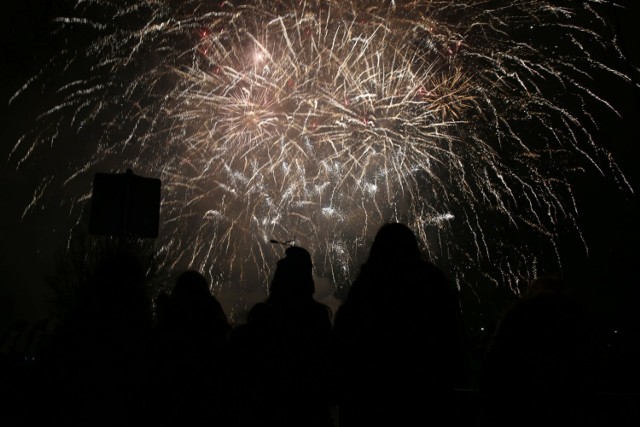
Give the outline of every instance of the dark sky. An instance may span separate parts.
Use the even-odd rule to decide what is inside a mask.
[[[640,189],[640,169],[637,165],[640,139],[640,91],[626,86],[605,84],[602,91],[620,108],[621,119],[602,116],[599,133],[594,134],[597,142],[611,151],[616,161],[626,175],[636,194],[618,191],[608,178],[592,174],[578,176],[574,189],[580,212],[580,227],[589,246],[589,255],[580,250],[578,244],[567,244],[564,248],[564,273],[574,281],[574,285],[593,309],[601,314],[614,328],[635,328],[636,333],[640,332],[637,311],[637,303],[640,297],[640,271],[637,267],[640,260],[640,206],[637,194]],[[621,45],[629,57],[629,64],[640,64],[640,30],[637,24],[640,13],[640,2],[632,0],[621,2],[627,7],[626,11],[619,10],[615,13]],[[636,71],[634,79],[637,86],[639,76]]]
[[[53,254],[59,249],[66,230],[50,230],[60,226],[55,219],[49,219],[44,215],[34,215],[21,219],[23,213],[48,164],[44,158],[41,170],[30,166],[16,172],[14,162],[7,162],[7,155],[22,130],[29,127],[28,119],[17,111],[24,111],[23,102],[38,102],[38,100],[20,100],[16,106],[8,107],[6,102],[14,91],[39,69],[39,54],[52,49],[47,43],[47,17],[56,13],[56,1],[33,0],[3,2],[0,25],[0,112],[2,119],[0,160],[2,164],[0,183],[2,195],[2,212],[0,216],[0,330],[12,321],[22,318],[35,319],[49,315],[53,295],[42,279],[53,270]],[[640,228],[638,224],[640,210],[638,197],[618,188],[609,178],[590,173],[576,177],[574,191],[580,211],[580,226],[589,247],[588,256],[574,236],[560,241],[564,273],[574,285],[580,295],[601,318],[613,325],[640,325],[635,314],[640,296]],[[619,109],[622,116],[619,120],[609,114],[600,121],[600,130],[595,139],[610,150],[636,192],[640,190],[640,169],[637,165],[640,136],[640,91],[631,87],[608,82],[596,82]],[[637,23],[640,16],[640,3],[636,0],[620,0],[628,9],[616,12],[620,44],[628,55],[631,63],[640,64],[640,29]],[[479,314],[489,317],[499,312],[513,295],[506,290],[487,287],[477,296],[465,295],[464,301],[475,322],[481,322]]]

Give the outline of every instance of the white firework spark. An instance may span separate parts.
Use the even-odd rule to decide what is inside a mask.
[[[270,246],[269,239],[295,239],[315,256],[316,271],[342,286],[349,284],[374,232],[384,221],[403,221],[415,229],[435,262],[451,261],[455,281],[461,286],[470,270],[483,271],[492,281],[517,289],[517,281],[535,276],[538,255],[520,242],[522,235],[538,235],[554,248],[560,222],[577,222],[569,178],[575,168],[592,167],[627,184],[608,153],[594,142],[589,129],[595,122],[587,107],[598,103],[615,113],[615,108],[588,86],[590,73],[601,71],[631,83],[624,73],[596,58],[598,52],[617,48],[599,11],[609,2],[594,0],[560,2],[548,0],[378,0],[186,1],[158,0],[115,2],[75,0],[73,12],[57,21],[65,49],[52,59],[48,70],[33,78],[15,96],[19,97],[52,72],[56,72],[54,102],[37,117],[37,126],[15,145],[10,159],[22,166],[40,146],[63,143],[60,129],[100,136],[90,154],[73,165],[70,175],[47,177],[31,203],[36,206],[44,189],[83,179],[106,168],[132,168],[138,173],[163,179],[162,227],[159,242],[166,265],[187,265],[207,272],[220,288],[260,277],[264,282],[281,249]],[[67,199],[73,213],[84,208],[87,194]]]

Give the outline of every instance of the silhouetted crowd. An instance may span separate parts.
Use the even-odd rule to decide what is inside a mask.
[[[269,288],[268,298],[251,309],[245,323],[232,328],[204,276],[194,270],[180,273],[170,295],[156,301],[156,317],[145,291],[144,272],[138,257],[124,252],[106,258],[82,289],[81,302],[55,331],[38,364],[19,372],[4,362],[2,375],[8,380],[1,387],[5,418],[21,425],[88,426],[140,426],[319,427],[456,425],[479,417],[463,413],[469,406],[461,405],[459,389],[469,381],[470,358],[457,291],[438,268],[424,258],[414,234],[407,226],[393,222],[380,227],[367,259],[334,317],[329,308],[315,300],[311,255],[302,247],[290,246],[278,263]],[[531,284],[527,293],[507,311],[494,332],[483,359],[480,380],[482,425],[604,425],[595,410],[594,395],[599,359],[598,344],[582,309],[567,293],[560,279],[542,277]]]

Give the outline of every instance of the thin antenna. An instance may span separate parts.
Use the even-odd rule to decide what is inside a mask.
[[[295,246],[295,242],[296,238],[294,237],[293,239],[286,241],[280,241],[275,239],[271,239],[269,243],[280,244],[288,247]]]

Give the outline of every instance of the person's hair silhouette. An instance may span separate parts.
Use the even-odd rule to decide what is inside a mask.
[[[188,270],[179,275],[173,290],[159,319],[160,327],[169,322],[170,327],[184,329],[176,332],[182,335],[186,333],[201,334],[200,338],[194,337],[192,338],[215,342],[217,347],[223,344],[230,329],[226,316],[218,300],[212,295],[207,280],[198,271]]]
[[[224,424],[227,416],[225,394],[228,383],[226,372],[226,341],[230,326],[221,305],[211,292],[206,279],[198,271],[188,270],[179,275],[172,291],[159,315],[150,344],[149,369],[140,422],[158,426]]]
[[[428,420],[442,422],[453,419],[451,411],[454,384],[464,372],[464,357],[461,339],[461,324],[457,295],[440,270],[424,259],[414,233],[404,224],[390,223],[382,226],[376,235],[371,247],[369,256],[352,286],[345,301],[336,314],[334,337],[339,386],[340,422],[343,426],[386,425],[407,425]]]
[[[278,261],[276,270],[272,281],[270,287],[269,301],[275,301],[291,299],[308,299],[312,298],[315,291],[312,270],[312,261],[309,252],[300,247],[293,246],[288,248],[285,251],[286,256]]]
[[[387,223],[380,228],[376,235],[371,247],[367,261],[367,265],[379,265],[384,266],[415,263],[422,259],[422,255],[416,238],[412,230],[405,225],[400,223]]]

